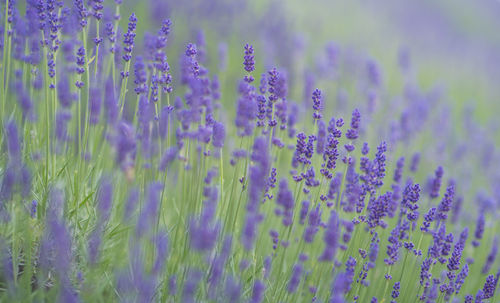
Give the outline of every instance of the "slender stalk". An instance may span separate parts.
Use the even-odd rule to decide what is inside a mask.
[[[95,59],[94,72],[94,77],[96,81],[97,79],[98,64],[99,54],[99,48],[100,42],[98,41],[100,38],[100,20],[97,20],[96,23],[96,38],[98,42],[99,43],[96,43]]]
[[[10,65],[10,56],[8,56],[10,42],[11,38],[8,34],[10,29],[10,25],[8,22],[8,9],[10,0],[5,0],[4,23],[4,30],[3,45],[2,68],[0,84],[2,101],[1,102],[2,110],[0,116],[0,122],[2,126],[3,131],[3,115],[5,112],[6,99],[8,92],[8,84],[7,86],[9,76],[8,71],[7,65]]]

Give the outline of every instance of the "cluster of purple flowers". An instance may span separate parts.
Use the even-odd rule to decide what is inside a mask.
[[[149,301],[311,302],[434,302],[459,300],[496,303],[500,271],[498,264],[498,237],[494,235],[500,192],[477,194],[477,207],[472,209],[468,193],[474,189],[467,174],[447,164],[430,171],[428,163],[444,162],[445,152],[433,159],[433,144],[428,144],[429,151],[409,153],[410,143],[431,118],[429,114],[437,96],[406,86],[402,102],[386,113],[376,107],[384,93],[381,67],[373,60],[345,57],[338,44],[328,43],[325,63],[304,71],[303,90],[295,69],[279,62],[262,72],[254,51],[272,52],[259,43],[241,46],[237,82],[226,65],[228,48],[221,45],[217,71],[203,30],[196,31],[195,44],[183,41],[178,64],[171,67],[167,56],[179,43],[169,41],[173,24],[170,19],[150,20],[158,28],[150,34],[137,27],[140,15],[131,14],[126,28],[120,28],[120,0],[111,13],[102,0],[76,1],[68,8],[64,1],[29,0],[25,6],[6,0],[4,13],[1,74],[0,201],[0,277],[1,298],[10,301]],[[343,64],[364,65],[365,73],[359,93],[368,100],[351,109],[344,99],[349,94],[338,80],[344,71]],[[329,86],[321,87],[321,78],[336,82],[338,108],[331,105]],[[489,171],[488,152],[483,152],[483,171]],[[236,85],[236,101],[225,89]],[[348,125],[340,115],[348,113],[351,117]],[[297,104],[297,90],[305,100]],[[422,183],[425,173],[434,174]],[[127,83],[131,71],[134,83]],[[403,108],[400,116],[392,110]],[[460,211],[464,203],[471,209]]]

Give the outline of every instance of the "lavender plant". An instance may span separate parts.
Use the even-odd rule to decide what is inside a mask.
[[[498,172],[491,168],[499,158],[492,129],[480,127],[465,111],[463,132],[441,126],[450,124],[446,98],[436,90],[424,91],[408,76],[400,95],[389,92],[382,67],[376,60],[343,49],[337,43],[327,43],[315,66],[304,60],[293,69],[285,63],[275,65],[262,62],[287,62],[289,54],[274,59],[267,43],[221,44],[198,31],[194,42],[172,41],[171,32],[183,31],[156,9],[151,20],[140,14],[121,15],[121,2],[30,0],[23,4],[5,0],[1,16],[2,47],[0,121],[0,301],[11,302],[435,302],[500,302],[497,223],[500,200]],[[399,71],[404,76],[412,69],[406,52]],[[190,13],[196,3],[182,8]],[[219,47],[214,60],[212,47]],[[223,7],[232,5],[216,0]]]

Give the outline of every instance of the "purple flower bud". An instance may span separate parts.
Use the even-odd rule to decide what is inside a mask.
[[[111,206],[113,198],[113,187],[111,181],[109,177],[102,177],[100,187],[98,195],[98,203],[97,208],[99,211],[99,219],[98,224],[104,224],[109,218],[111,210]]]
[[[134,82],[136,85],[135,89],[134,89],[137,94],[143,94],[147,93],[149,89],[146,83],[147,81],[147,76],[146,67],[142,56],[137,56],[135,60],[134,67],[134,74],[135,78]]]
[[[197,251],[208,251],[212,249],[216,243],[220,229],[220,224],[217,222],[213,222],[215,215],[217,199],[217,191],[213,188],[207,192],[207,198],[204,202],[203,208],[199,218],[190,220],[189,227],[190,244],[193,249]]]
[[[30,208],[30,214],[32,218],[35,218],[37,213],[37,209],[38,203],[36,200],[33,200]]]
[[[346,262],[346,268],[345,272],[340,272],[337,276],[332,286],[332,294],[345,294],[350,291],[354,276],[356,264],[356,261],[351,255]],[[335,301],[338,302],[344,302],[342,301]]]
[[[270,103],[275,104],[278,99],[282,99],[286,98],[287,90],[286,75],[283,73],[279,73],[276,68],[274,68],[268,72],[268,92],[270,93],[269,98]]]
[[[373,236],[370,244],[369,259],[374,265],[378,256],[379,246],[379,241],[380,241],[376,232],[374,236]]]
[[[455,244],[453,252],[451,256],[448,261],[447,267],[449,271],[455,271],[459,269],[462,253],[465,247],[465,241],[460,240]]]
[[[307,243],[312,243],[314,240],[314,238],[319,229],[319,226],[321,222],[321,216],[320,205],[318,204],[316,208],[310,211],[308,221],[308,225],[305,229],[304,234],[304,241]]]
[[[322,118],[322,114],[323,106],[322,101],[321,90],[317,89],[316,88],[312,94],[313,106],[314,113],[313,114],[313,119],[316,120],[320,119]]]
[[[457,223],[460,217],[461,211],[462,210],[463,198],[462,196],[457,196],[452,206],[451,221],[453,224]]]
[[[496,235],[495,237],[492,244],[490,252],[484,265],[482,270],[482,274],[487,274],[490,270],[491,267],[495,261],[497,253],[498,253],[498,238]]]
[[[185,55],[189,57],[192,57],[196,55],[197,53],[196,45],[192,44],[193,43],[188,43],[188,45],[186,47]]]
[[[244,67],[247,72],[250,73],[255,70],[255,62],[253,54],[254,52],[252,45],[246,44],[244,48],[245,50],[244,63]],[[249,81],[247,82],[251,82],[253,81]]]
[[[483,299],[488,299],[493,297],[495,292],[498,280],[494,275],[489,275],[486,280],[486,281],[482,290],[484,294],[482,298]]]
[[[241,285],[231,276],[230,276],[226,279],[225,292],[226,296],[225,297],[227,298],[228,302],[238,302],[240,301],[241,293]]]
[[[300,215],[299,222],[302,226],[303,225],[307,216],[309,209],[310,202],[308,201],[303,201],[301,205]]]
[[[430,197],[433,199],[438,197],[439,196],[439,192],[441,185],[442,179],[444,172],[443,168],[440,166],[439,166],[436,171],[435,174],[435,178],[433,179],[430,193]]]
[[[474,302],[477,303],[482,303],[484,298],[484,290],[480,289],[479,289],[476,295],[475,300]]]
[[[201,272],[198,270],[190,270],[188,274],[187,278],[184,284],[184,287],[182,295],[182,301],[186,303],[194,303],[196,302],[195,297],[197,288],[202,276]]]
[[[106,120],[108,124],[114,124],[116,121],[118,117],[119,110],[118,108],[118,104],[117,100],[115,96],[115,88],[113,83],[113,79],[111,76],[106,80],[105,91],[104,105],[106,116]]]
[[[397,166],[395,172],[394,171],[394,176],[393,178],[394,182],[398,183],[401,181],[404,165],[405,159],[406,158],[402,157],[397,161]]]
[[[426,258],[422,263],[421,267],[420,278],[420,284],[423,285],[425,284],[427,280],[429,280],[432,275],[431,274],[429,271],[432,264],[432,259],[430,258]]]
[[[121,122],[118,126],[117,124],[118,132],[115,144],[116,151],[116,162],[124,169],[125,169],[131,166],[133,161],[134,161],[136,148],[135,134],[132,126],[125,122]]]
[[[257,212],[261,201],[261,193],[265,190],[269,167],[268,143],[265,137],[259,137],[255,139],[251,159],[254,163],[254,165],[250,167],[250,177],[249,196],[247,204],[247,214],[242,234],[242,241],[246,249],[248,250],[252,247],[255,240],[257,230],[256,229],[263,216]]]
[[[278,194],[276,202],[281,207],[283,218],[282,222],[284,226],[288,226],[292,224],[293,216],[293,211],[295,202],[294,200],[293,193],[288,189],[288,184],[285,178],[280,181]]]
[[[218,284],[223,275],[226,262],[229,255],[231,251],[232,241],[232,236],[226,236],[222,245],[221,251],[213,259],[211,263],[211,269],[208,275],[208,294],[210,298],[213,298],[217,289]]]
[[[237,101],[237,105],[235,122],[236,126],[240,129],[239,136],[248,136],[252,135],[255,123],[253,122],[257,116],[257,105],[255,95],[253,92],[253,87],[246,82],[242,81],[240,84],[240,88],[241,95]]]
[[[399,293],[400,287],[400,282],[396,282],[393,287],[393,290],[391,294],[392,298],[395,299],[399,297],[400,291]]]
[[[9,158],[12,162],[15,162],[21,159],[21,148],[19,139],[18,134],[18,129],[16,124],[14,120],[11,120],[6,123],[5,127],[5,131],[7,139],[6,141],[7,143],[7,147]]]
[[[362,150],[361,150],[363,155],[367,155],[369,153],[369,149],[370,150],[367,142],[364,142],[363,145]]]
[[[127,31],[124,35],[123,46],[124,54],[122,57],[125,62],[127,62],[131,60],[132,56],[131,57],[132,52],[135,42],[134,42],[136,35],[135,31],[137,23],[137,19],[134,13],[133,12],[129,18],[129,21]]]
[[[357,130],[353,129],[348,129],[350,130],[347,130],[346,134],[346,138],[350,140],[354,140],[358,138],[359,135]]]
[[[163,187],[163,185],[159,183],[151,183],[148,187],[147,194],[147,198],[144,206],[141,210],[141,212],[139,215],[136,227],[136,233],[137,237],[141,237],[143,235],[147,232],[152,230],[152,226],[154,225],[157,220],[159,203],[160,193]]]
[[[335,211],[332,211],[325,231],[324,236],[325,248],[322,254],[319,258],[320,261],[324,261],[331,262],[335,256],[338,245],[339,231],[338,224],[339,224],[337,215]]]
[[[429,228],[431,224],[435,219],[437,209],[433,207],[434,208],[429,209],[428,213],[424,216],[424,221],[422,222],[421,231],[425,232],[429,232]]]
[[[420,153],[415,153],[412,157],[410,167],[410,171],[414,173],[418,170],[418,168],[420,160]]]
[[[287,289],[288,293],[294,293],[297,289],[299,285],[300,282],[303,269],[303,265],[300,263],[296,263],[293,268],[291,276],[289,282],[288,280]]]
[[[215,122],[215,124],[213,126],[213,136],[212,143],[215,147],[222,148],[224,145],[224,143],[226,135],[225,127],[223,123],[219,122]]]
[[[366,64],[367,75],[369,80],[371,84],[372,85],[376,87],[380,86],[382,82],[382,77],[380,69],[376,61],[369,59]]]
[[[388,257],[383,261],[388,265],[392,265],[398,260],[399,256],[399,248],[401,247],[401,243],[399,240],[400,227],[396,226],[391,232],[391,233],[388,239],[389,244],[387,247],[387,253]]]
[[[73,257],[72,252],[71,235],[63,219],[62,210],[64,206],[64,195],[61,190],[54,188],[51,191],[50,196],[46,219],[47,220],[45,234],[40,247],[40,264],[44,269],[54,268],[56,273],[66,290],[70,291],[71,289],[68,273],[71,272],[71,265]]]
[[[57,139],[61,141],[65,141],[69,139],[68,134],[68,123],[72,117],[70,112],[63,111],[59,111],[56,115],[56,123],[55,134]]]
[[[359,127],[361,119],[361,115],[358,109],[355,109],[352,113],[351,124],[352,125],[350,125],[352,129],[357,130],[359,129]]]
[[[265,288],[265,284],[263,282],[259,280],[255,280],[253,287],[252,294],[252,295],[249,302],[252,303],[261,303],[264,297]]]
[[[461,288],[465,281],[466,276],[467,277],[469,270],[468,264],[466,263],[462,268],[462,269],[457,276],[455,282],[455,292],[458,294]]]
[[[474,247],[476,247],[480,245],[479,239],[480,240],[481,240],[483,236],[485,225],[485,219],[484,212],[482,211],[480,211],[478,215],[476,226],[475,234],[475,239],[472,243]]]
[[[69,77],[60,77],[57,87],[58,99],[59,102],[63,108],[70,108],[72,104],[76,99],[76,95],[71,92],[69,82]]]
[[[455,191],[454,190],[454,186],[449,186],[447,189],[445,194],[440,204],[439,205],[437,211],[438,209],[437,218],[440,220],[446,220],[448,216],[448,214],[447,214],[451,209],[451,208],[453,201]]]

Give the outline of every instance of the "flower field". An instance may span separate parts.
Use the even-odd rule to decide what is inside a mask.
[[[389,302],[500,302],[498,243],[500,192],[498,118],[494,83],[497,58],[492,53],[489,69],[478,63],[487,50],[478,42],[462,52],[451,51],[461,36],[445,30],[439,20],[409,9],[398,13],[405,20],[420,20],[443,37],[440,51],[411,52],[420,35],[411,25],[401,25],[401,31],[410,31],[410,46],[395,47],[387,35],[356,36],[360,25],[340,31],[335,26],[351,26],[347,19],[325,21],[325,12],[339,7],[322,0],[313,0],[310,8],[296,1],[269,1],[71,0],[2,0],[0,18],[0,126],[0,302]],[[362,19],[369,15],[354,4],[332,14]],[[314,8],[318,15],[305,18],[311,22],[299,21]],[[371,54],[368,40],[380,46]],[[466,71],[472,65],[478,75]],[[454,73],[441,72],[452,66]]]

